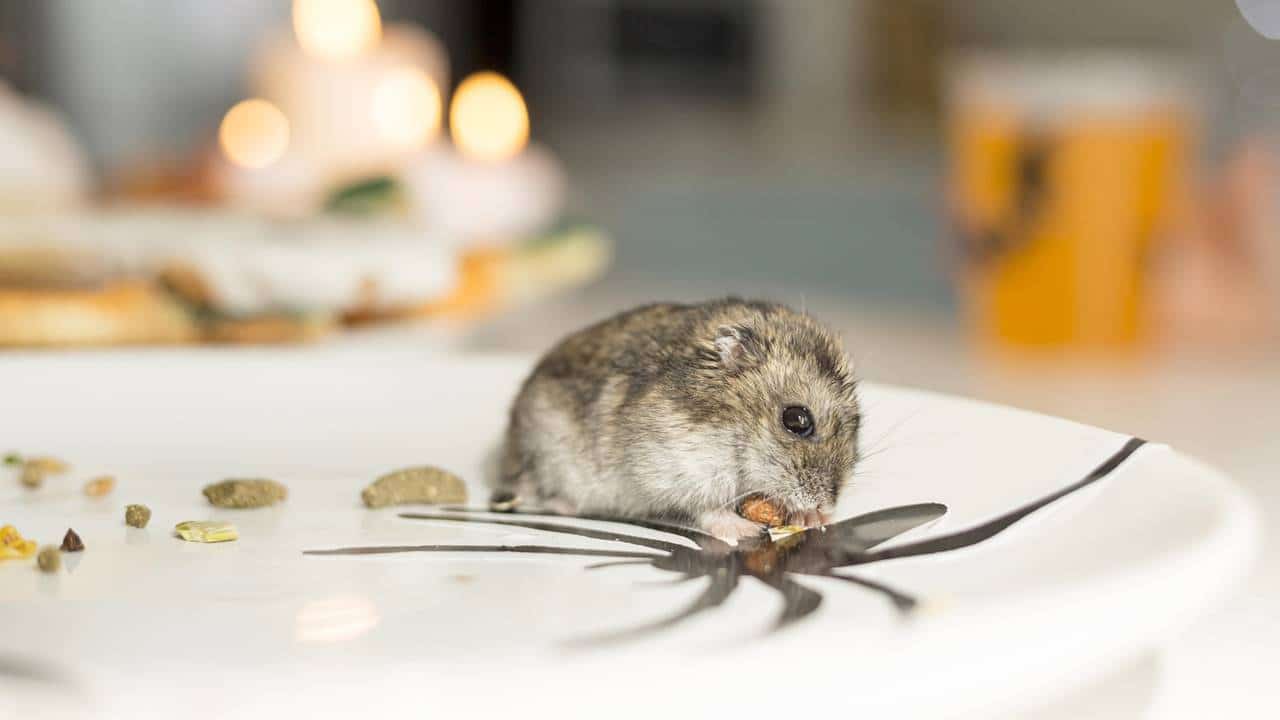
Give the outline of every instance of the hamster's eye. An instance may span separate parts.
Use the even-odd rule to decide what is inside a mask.
[[[791,406],[784,409],[782,416],[782,422],[785,429],[794,434],[801,437],[808,437],[814,432],[814,424],[812,416],[808,408],[801,406]]]

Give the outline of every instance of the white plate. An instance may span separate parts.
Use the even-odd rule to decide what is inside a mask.
[[[1223,476],[1158,444],[1141,446],[1104,476],[970,548],[859,565],[854,574],[919,598],[917,610],[902,613],[876,591],[838,580],[789,576],[822,597],[816,611],[774,632],[782,596],[749,573],[722,605],[667,627],[601,645],[585,641],[674,614],[702,595],[710,580],[668,583],[678,575],[646,564],[584,570],[601,558],[501,552],[311,556],[302,551],[350,546],[535,545],[609,552],[649,552],[634,545],[525,528],[402,518],[399,509],[365,510],[358,490],[374,476],[401,466],[430,462],[462,474],[480,501],[479,472],[502,430],[509,401],[531,362],[528,358],[445,358],[405,353],[227,351],[22,355],[0,358],[4,403],[0,448],[59,455],[76,467],[32,493],[11,480],[0,483],[0,521],[48,544],[73,526],[88,546],[56,576],[40,574],[29,561],[0,562],[0,711],[154,717],[199,708],[200,717],[250,716],[287,709],[324,715],[402,712],[636,717],[864,711],[932,715],[1014,708],[1091,679],[1153,645],[1211,603],[1244,570],[1257,543],[1253,510]],[[865,385],[867,460],[839,506],[838,519],[910,503],[944,502],[948,514],[878,547],[897,548],[972,528],[1078,482],[1124,447],[1128,437],[1048,417],[908,390]],[[271,509],[231,511],[208,507],[199,491],[207,483],[233,476],[270,476],[290,486],[289,501]],[[171,535],[175,522],[211,518],[232,520],[241,530],[238,543],[186,544]],[[643,528],[570,519],[571,527],[613,531],[694,547],[688,539]],[[119,487],[105,500],[83,497],[81,482],[99,472],[116,474]],[[146,531],[123,526],[123,505],[149,504],[154,516]]]

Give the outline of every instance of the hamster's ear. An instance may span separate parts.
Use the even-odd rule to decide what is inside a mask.
[[[725,369],[732,372],[740,371],[753,364],[756,353],[756,340],[754,332],[748,326],[740,325],[722,325],[717,328],[714,343],[721,365]]]

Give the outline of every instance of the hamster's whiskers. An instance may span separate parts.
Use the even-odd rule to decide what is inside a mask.
[[[890,446],[881,446],[865,452],[859,452],[858,458],[859,462],[864,461],[869,458],[877,456],[890,449]]]

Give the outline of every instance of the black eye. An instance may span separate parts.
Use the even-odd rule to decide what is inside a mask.
[[[800,437],[808,437],[814,432],[814,424],[812,416],[809,410],[802,406],[792,406],[784,409],[782,416],[782,422],[786,430]]]

